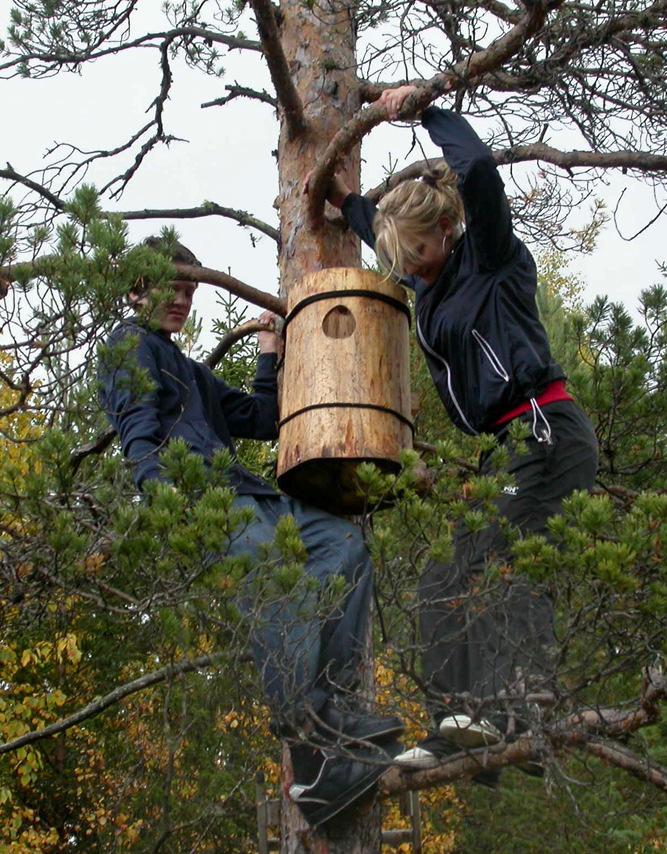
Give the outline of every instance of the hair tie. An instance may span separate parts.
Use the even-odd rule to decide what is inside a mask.
[[[431,173],[425,173],[422,177],[422,181],[427,185],[433,188],[437,188],[437,180],[436,176]]]

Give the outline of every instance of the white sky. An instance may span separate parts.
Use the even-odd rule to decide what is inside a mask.
[[[159,147],[149,155],[119,201],[104,206],[122,210],[145,208],[193,207],[207,200],[249,212],[277,226],[277,214],[271,205],[277,193],[277,172],[271,150],[276,147],[278,126],[271,106],[241,98],[223,107],[201,109],[199,104],[225,94],[223,85],[234,82],[272,90],[261,56],[236,53],[224,58],[227,73],[223,79],[208,77],[177,62],[173,63],[174,82],[165,113],[165,130],[190,141]],[[145,111],[157,92],[160,78],[157,52],[144,50],[109,58],[84,67],[81,74],[62,74],[45,80],[1,80],[4,127],[0,140],[0,163],[9,162],[19,173],[26,174],[41,166],[46,149],[56,141],[69,141],[87,149],[116,147],[145,122]],[[662,239],[665,224],[662,218],[637,240],[624,242],[611,224],[604,231],[592,257],[573,256],[571,267],[586,281],[585,300],[603,293],[634,308],[640,290],[661,279],[655,262],[667,258]],[[256,247],[251,244],[249,233],[231,221],[212,216],[206,219],[170,221],[204,264],[227,271],[256,287],[275,292],[277,287],[276,247],[271,239],[256,232]],[[642,227],[656,209],[649,189],[616,172],[609,188],[600,183],[601,194],[612,208],[622,188],[628,188],[618,220],[624,234],[630,234]],[[410,134],[404,130],[385,126],[374,132],[364,147],[364,187],[369,188],[379,182],[388,152],[401,156],[408,153]],[[120,170],[120,162],[101,163],[89,172],[87,180],[99,185]],[[161,221],[130,222],[130,238],[137,241],[161,228]],[[198,307],[206,322],[215,310],[209,289],[200,288]],[[419,133],[426,152],[438,155],[424,130]],[[0,11],[0,29],[4,31],[4,14]],[[407,162],[422,155],[414,151]],[[131,162],[125,155],[123,169]]]

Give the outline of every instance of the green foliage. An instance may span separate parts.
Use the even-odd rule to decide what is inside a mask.
[[[285,517],[257,556],[230,556],[230,546],[252,520],[251,511],[235,505],[227,478],[232,454],[223,450],[207,466],[180,441],[170,442],[162,453],[163,481],[151,483],[140,501],[117,447],[72,466],[77,450],[98,436],[105,423],[97,406],[93,351],[127,309],[126,295],[145,280],[159,284],[167,299],[174,269],[167,257],[127,244],[125,228],[115,217],[100,219],[95,191],[83,186],[68,207],[68,220],[53,233],[34,232],[34,245],[53,238],[55,247],[33,272],[22,271],[15,293],[22,311],[3,317],[18,345],[1,359],[4,464],[0,473],[0,547],[2,554],[0,673],[0,734],[5,741],[62,718],[116,687],[177,661],[216,653],[215,667],[167,679],[58,737],[0,759],[0,844],[23,845],[27,851],[153,851],[163,837],[178,852],[200,845],[205,850],[251,851],[255,832],[253,774],[277,748],[268,736],[256,675],[247,665],[248,630],[288,605],[298,619],[327,618],[348,592],[342,576],[322,590],[302,571],[307,555],[293,519]],[[601,494],[574,494],[549,526],[549,536],[525,536],[503,525],[513,548],[511,566],[491,557],[474,590],[481,604],[496,601],[511,577],[524,576],[552,596],[556,604],[562,698],[544,717],[548,726],[573,708],[630,703],[639,693],[643,669],[665,652],[667,513],[664,464],[666,292],[658,285],[642,295],[642,323],[635,323],[624,309],[601,300],[586,309],[560,296],[562,269],[555,264],[556,284],[542,303],[546,322],[561,329],[553,339],[602,441]],[[417,628],[419,575],[429,560],[452,561],[455,527],[478,533],[497,520],[496,499],[512,480],[502,472],[511,446],[521,453],[530,428],[512,423],[509,441],[500,445],[495,436],[465,437],[448,425],[419,353],[414,352],[414,385],[418,394],[417,433],[429,452],[405,452],[400,473],[388,475],[365,463],[357,471],[373,521],[370,543],[377,570],[380,611],[377,628],[391,643],[386,676],[390,702],[417,718],[423,701]],[[523,850],[537,850],[540,838],[558,838],[575,819],[560,786],[565,774],[592,784],[576,798],[591,814],[589,826],[572,841],[571,850],[647,845],[664,836],[664,812],[650,803],[639,784],[583,755],[585,760],[552,756],[548,790],[509,771],[501,793],[504,822],[494,821],[495,838],[477,823],[491,808],[477,789],[458,788],[469,815],[457,832],[463,850],[507,850],[511,838]],[[154,393],[154,383],[131,359],[131,338],[111,353],[102,343],[98,353],[138,396]],[[254,374],[257,349],[247,341],[238,343],[217,370],[228,383],[248,388]],[[665,762],[663,722],[630,739],[633,749]],[[261,474],[271,468],[274,449],[265,444],[241,442],[240,461]],[[246,319],[236,301],[220,299],[219,335]],[[9,256],[14,251],[13,210],[0,207],[0,237]],[[493,463],[494,474],[480,475],[480,453]],[[236,607],[240,595],[251,600],[250,617]],[[630,796],[641,804],[632,818],[623,805]],[[195,325],[185,337],[186,347],[198,347]],[[557,819],[554,804],[568,819]]]

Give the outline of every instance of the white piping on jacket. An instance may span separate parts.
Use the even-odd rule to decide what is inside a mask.
[[[509,382],[509,375],[492,348],[488,341],[475,329],[471,330],[473,336],[488,359],[492,367],[495,371],[505,382]]]
[[[530,402],[533,414],[533,420],[532,429],[533,435],[539,443],[544,442],[551,446],[552,442],[552,432],[551,427],[545,415],[534,397],[530,398]],[[540,417],[544,425],[544,426],[541,430],[541,436],[537,428],[538,417]]]
[[[439,354],[434,351],[427,343],[422,333],[418,318],[417,317],[416,328],[418,337],[423,348],[433,357],[439,361],[445,366],[447,373],[447,385],[450,396],[461,419],[473,435],[479,435],[479,432],[474,429],[469,423],[464,414],[453,392],[451,381],[451,371],[448,362]]]

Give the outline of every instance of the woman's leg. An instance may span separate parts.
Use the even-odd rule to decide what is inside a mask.
[[[437,721],[451,710],[442,700],[457,694],[468,694],[480,699],[496,697],[525,680],[550,683],[554,678],[549,650],[554,645],[552,606],[547,594],[520,578],[505,574],[489,589],[483,589],[482,575],[490,563],[511,566],[511,551],[500,523],[492,520],[481,532],[471,534],[460,528],[456,536],[454,561],[449,565],[428,564],[420,583],[421,616],[420,621],[424,676],[427,683],[432,714]],[[528,454],[512,454],[508,470],[515,478],[515,489],[509,490],[497,501],[499,515],[525,534],[547,534],[546,520],[561,511],[563,499],[577,489],[589,489],[594,483],[597,461],[595,438],[589,421],[573,403],[551,404],[543,410],[551,426],[551,444],[528,439]],[[493,474],[491,465],[488,459],[482,466],[482,474]]]

